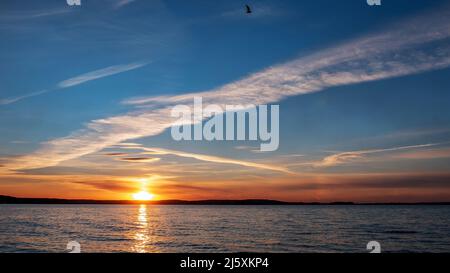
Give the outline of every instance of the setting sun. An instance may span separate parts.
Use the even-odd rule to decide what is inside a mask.
[[[132,195],[132,196],[134,200],[145,201],[152,200],[154,197],[154,195],[150,193],[143,191],[136,193]]]

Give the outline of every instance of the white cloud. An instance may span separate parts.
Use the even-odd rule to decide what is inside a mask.
[[[115,8],[117,9],[125,6],[132,3],[133,2],[135,2],[135,0],[121,0],[117,1],[114,5],[114,9]]]
[[[432,144],[426,144],[406,146],[397,147],[382,149],[377,149],[354,151],[337,153],[326,157],[322,160],[318,162],[313,163],[309,164],[315,167],[328,167],[340,165],[351,162],[357,161],[361,161],[365,155],[372,154],[388,152],[393,152],[397,151],[417,149],[421,148],[425,148],[439,145],[439,143],[434,143]],[[304,163],[305,166],[310,163]]]
[[[279,166],[267,164],[257,163],[243,160],[239,160],[221,157],[202,154],[171,150],[170,149],[154,148],[140,147],[144,150],[148,152],[153,155],[175,155],[180,157],[191,158],[203,161],[212,162],[212,163],[229,164],[238,165],[248,167],[261,169],[280,172],[292,174],[293,173],[286,168]]]
[[[90,81],[106,77],[117,74],[136,69],[142,67],[146,65],[146,63],[133,63],[125,65],[118,65],[112,66],[97,70],[77,76],[63,81],[58,84],[58,88],[65,88],[70,87],[84,83]]]
[[[14,103],[23,99],[24,99],[36,96],[49,92],[51,90],[43,90],[39,91],[16,97],[8,98],[4,99],[0,99],[0,105],[6,105]]]

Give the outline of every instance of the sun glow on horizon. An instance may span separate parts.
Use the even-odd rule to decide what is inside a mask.
[[[150,192],[142,191],[137,193],[136,193],[132,195],[133,199],[135,200],[142,201],[146,201],[153,200],[154,196],[155,198],[154,194],[148,193]]]

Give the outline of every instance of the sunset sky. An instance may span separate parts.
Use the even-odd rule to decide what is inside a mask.
[[[365,0],[266,1],[262,0],[243,1],[82,0],[82,6],[68,6],[65,0],[1,0],[0,6],[0,196],[111,199],[129,199],[138,192],[150,192],[157,199],[236,199],[259,198],[298,201],[416,202],[421,201],[450,201],[450,1],[383,0],[381,6],[368,6]],[[204,103],[225,104],[280,104],[280,145],[276,152],[259,152],[260,141],[173,141],[170,132],[170,109],[180,103],[192,104],[193,96],[203,96]],[[245,3],[253,8],[253,14],[245,14]]]

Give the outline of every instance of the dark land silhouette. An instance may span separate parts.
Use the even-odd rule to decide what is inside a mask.
[[[430,203],[424,202],[420,203],[366,203],[344,202],[331,202],[327,203],[313,202],[288,202],[275,200],[261,199],[230,200],[196,200],[192,201],[182,200],[156,200],[150,201],[128,200],[101,200],[79,199],[68,199],[46,198],[23,198],[0,195],[0,204],[99,204],[97,205],[106,204],[118,204],[125,205],[129,204],[131,205],[140,204],[163,205],[450,205],[450,202],[434,202]]]

